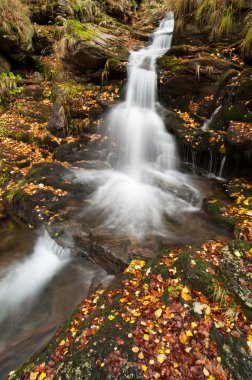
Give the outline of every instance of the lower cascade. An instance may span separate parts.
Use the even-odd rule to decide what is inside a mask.
[[[58,272],[69,262],[70,254],[67,249],[64,249],[56,244],[45,231],[44,234],[39,237],[34,247],[32,254],[23,260],[15,264],[0,272],[2,278],[0,281],[0,302],[2,306],[0,310],[0,323],[2,322],[12,314],[18,314],[19,307],[24,303],[31,304],[32,301],[36,299],[42,290],[43,290],[53,277]]]
[[[79,172],[77,176],[84,181],[95,180],[99,185],[91,200],[86,213],[95,215],[100,227],[121,232],[140,239],[149,234],[169,236],[169,230],[165,225],[165,220],[174,217],[178,218],[186,213],[198,210],[201,204],[201,196],[200,191],[196,189],[189,176],[179,171],[179,161],[173,136],[166,131],[164,123],[157,110],[157,83],[156,60],[170,49],[174,27],[174,14],[170,11],[153,34],[151,44],[147,47],[131,53],[128,65],[128,79],[126,100],[113,108],[108,115],[106,122],[107,129],[110,140],[110,147],[107,160],[111,167],[111,170],[90,173]]]

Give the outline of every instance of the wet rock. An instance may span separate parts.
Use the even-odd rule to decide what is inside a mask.
[[[221,273],[223,281],[228,290],[236,297],[238,304],[242,305],[245,313],[251,321],[252,317],[252,302],[251,291],[248,286],[251,282],[251,278],[244,268],[246,261],[249,266],[249,261],[246,256],[245,251],[250,249],[251,245],[249,243],[238,241],[231,242],[222,249]]]
[[[34,165],[30,171],[23,180],[19,182],[15,190],[6,193],[4,197],[4,204],[8,213],[16,219],[26,224],[33,226],[37,226],[47,222],[51,215],[55,214],[60,209],[64,209],[71,199],[76,199],[81,196],[82,198],[83,186],[68,179],[70,171],[58,163],[43,163]],[[25,190],[31,186],[32,186],[32,190]]]
[[[230,125],[227,131],[227,138],[228,142],[231,146],[233,148],[238,151],[242,152],[244,156],[248,161],[252,163],[252,123],[239,122],[231,121]]]
[[[74,166],[82,169],[91,170],[106,170],[110,169],[110,168],[109,164],[103,161],[99,161],[95,160],[96,161],[88,160],[90,161],[81,160],[83,161],[78,161],[74,163]]]
[[[54,153],[54,157],[56,160],[63,161],[67,161],[69,157],[80,150],[82,146],[79,142],[70,142],[72,143],[64,144],[60,145],[55,151]]]
[[[90,232],[90,244],[89,255],[95,262],[100,263],[102,267],[110,273],[117,273],[122,271],[126,268],[129,263],[129,253],[127,249],[130,244],[129,239],[123,236],[119,237],[115,237],[111,232],[107,233],[101,230],[97,231],[94,230]]]
[[[246,337],[244,336],[240,339],[230,336],[222,336],[216,328],[212,328],[211,334],[214,338],[217,343],[218,350],[219,354],[223,361],[226,366],[230,369],[233,376],[235,380],[249,380],[252,376],[252,361],[251,357],[248,352],[246,341]]]
[[[63,105],[61,103],[60,99],[58,98],[55,102],[53,107],[51,119],[50,119],[48,127],[50,132],[54,135],[58,136],[59,137],[63,137],[67,135],[68,125],[68,121],[65,109]]]

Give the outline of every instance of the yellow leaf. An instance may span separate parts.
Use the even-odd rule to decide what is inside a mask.
[[[204,366],[203,372],[205,376],[209,376],[209,372]]]
[[[191,291],[186,287],[185,286],[182,290],[182,293],[188,293]]]
[[[42,372],[39,377],[39,380],[44,380],[42,379],[46,378],[46,373],[44,372]]]
[[[143,372],[146,372],[148,368],[146,365],[142,365],[142,368]]]
[[[161,364],[165,361],[166,357],[166,355],[164,354],[159,354],[157,357],[157,361]]]
[[[215,327],[219,329],[219,328],[223,328],[225,326],[223,322],[219,321],[221,322],[215,322]]]
[[[160,308],[156,310],[155,313],[156,318],[159,318],[162,314],[163,310]]]
[[[135,346],[132,348],[132,350],[134,353],[138,353],[139,351],[139,347]]]
[[[179,366],[179,364],[177,363],[175,363],[173,364],[174,368],[178,368]]]
[[[111,315],[110,316],[109,314],[108,319],[111,321],[115,319],[115,316]]]
[[[209,380],[215,380],[215,377],[212,375],[211,375],[206,379]]]
[[[252,334],[249,334],[247,337],[248,342],[249,341],[252,341]]]
[[[186,332],[186,336],[189,337],[193,336],[193,332],[192,334],[191,330],[187,330]]]
[[[138,356],[138,357],[141,361],[144,357],[143,353],[141,351]]]
[[[188,301],[192,300],[192,296],[191,298],[190,294],[186,293],[183,292],[181,296],[184,300]]]
[[[192,328],[196,328],[197,327],[197,323],[193,322],[192,321],[191,326]]]
[[[30,374],[30,378],[28,379],[32,380],[36,380],[37,378],[38,372],[31,372]]]
[[[148,334],[144,334],[143,339],[147,341],[149,340],[149,335]]]
[[[188,353],[191,353],[189,352],[193,349],[190,347],[188,347],[184,350]]]
[[[185,344],[187,341],[187,335],[183,332],[181,332],[179,336],[179,338],[182,344]]]

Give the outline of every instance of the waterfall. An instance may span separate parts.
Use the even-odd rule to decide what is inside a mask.
[[[223,172],[227,157],[226,156],[222,156],[224,157],[222,158],[219,172],[218,177],[221,178],[222,178]]]
[[[202,130],[206,131],[207,130],[209,129],[211,125],[219,111],[222,107],[223,106],[218,106],[212,114],[210,118],[209,119],[205,121],[204,125],[202,126]]]
[[[86,212],[91,220],[90,213],[96,216],[100,228],[104,228],[116,231],[139,238],[152,234],[159,234],[169,236],[165,223],[167,218],[181,219],[185,213],[197,210],[201,203],[201,195],[191,182],[190,177],[179,171],[179,161],[174,137],[167,132],[163,121],[157,110],[157,83],[156,60],[170,49],[174,25],[174,14],[170,11],[153,34],[151,44],[147,47],[131,53],[128,65],[128,81],[125,101],[115,106],[110,112],[106,120],[107,132],[110,138],[110,149],[107,157],[112,168],[103,172],[103,180],[101,180],[101,173],[93,173],[93,181],[97,177],[97,190],[89,201],[90,206]],[[77,176],[81,181],[90,182],[91,174],[79,170]]]
[[[1,322],[12,315],[21,311],[29,307],[29,304],[35,299],[56,273],[60,271],[69,260],[69,252],[56,244],[50,237],[46,231],[44,234],[39,237],[31,255],[23,260],[14,264],[6,269],[1,269],[0,292],[0,322]]]

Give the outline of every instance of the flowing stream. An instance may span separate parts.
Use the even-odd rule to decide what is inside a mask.
[[[96,189],[90,198],[86,199],[83,214],[88,228],[104,229],[114,235],[121,233],[139,242],[147,240],[151,237],[164,238],[168,241],[181,243],[206,238],[214,238],[217,234],[215,226],[209,224],[204,215],[200,216],[203,197],[207,194],[202,187],[203,180],[181,172],[174,137],[167,132],[162,118],[158,112],[156,59],[168,51],[171,46],[174,23],[174,14],[170,12],[153,34],[151,44],[147,47],[131,53],[128,65],[128,79],[127,92],[125,101],[115,106],[108,115],[106,122],[107,134],[110,138],[110,145],[107,157],[107,170],[73,170],[76,181],[94,184]],[[86,295],[93,279],[106,277],[105,271],[84,261],[74,261],[67,250],[63,250],[53,242],[46,233],[39,236],[34,247],[27,236],[27,246],[22,248],[16,243],[16,251],[11,250],[0,256],[0,328],[1,332],[0,343],[0,377],[16,366],[28,355],[42,345],[53,333],[58,325],[70,312],[73,307]],[[20,234],[25,240],[28,233],[20,230]],[[150,244],[150,252],[155,251]],[[220,170],[221,175],[225,160]],[[16,242],[21,242],[18,235]]]
[[[39,348],[52,336],[58,326],[66,319],[73,309],[88,293],[91,284],[97,277],[101,280],[107,276],[106,272],[96,265],[89,263],[84,260],[74,260],[66,249],[59,247],[49,236],[46,232],[39,235],[20,226],[13,224],[8,233],[9,240],[0,245],[0,354],[0,375],[1,379],[23,361],[26,357]],[[2,239],[4,234],[0,227],[0,235]]]
[[[202,198],[200,190],[194,184],[191,177],[179,171],[179,162],[174,137],[166,131],[164,123],[157,110],[157,82],[156,59],[170,50],[174,26],[174,14],[170,11],[152,36],[152,43],[147,47],[131,53],[128,65],[128,80],[126,100],[113,108],[107,118],[107,132],[110,138],[110,146],[108,160],[112,170],[100,172],[93,172],[93,179],[100,183],[97,190],[90,201],[90,206],[86,211],[87,215],[94,214],[99,221],[99,228],[103,228],[122,232],[141,240],[147,235],[156,235],[169,236],[170,231],[165,222],[167,218],[173,218],[180,219],[186,214],[200,210]],[[84,181],[90,181],[91,173],[80,172],[76,175]]]

